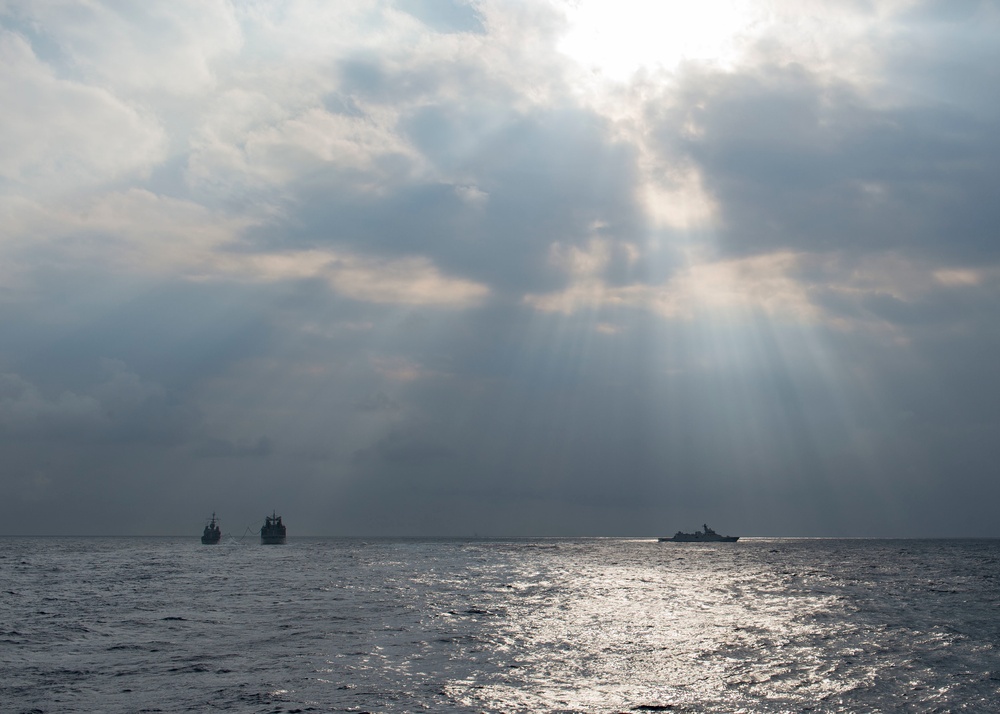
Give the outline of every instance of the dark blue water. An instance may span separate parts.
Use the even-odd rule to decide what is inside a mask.
[[[201,546],[197,539],[7,538],[0,541],[0,711],[7,712],[721,712],[1000,712],[1000,541],[743,540],[736,544],[678,544],[618,539],[479,541],[292,539],[287,546],[264,546],[228,539],[218,546]]]

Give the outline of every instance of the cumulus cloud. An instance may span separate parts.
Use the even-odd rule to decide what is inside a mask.
[[[52,67],[39,60],[24,36],[0,28],[0,60],[6,69],[0,75],[0,92],[6,97],[18,99],[0,115],[0,177],[5,181],[1,188],[5,194],[70,192],[133,174],[143,175],[165,156],[166,137],[156,118],[125,102],[103,88],[59,77]]]
[[[193,2],[182,0],[164,5],[141,5],[94,3],[83,4],[58,0],[52,2],[5,2],[5,19],[43,48],[51,48],[53,57],[86,83],[104,87],[115,92],[190,94],[210,89],[215,81],[213,62],[238,50],[242,41],[240,27],[231,5],[220,0]]]
[[[321,106],[307,107],[289,117],[286,107],[280,107],[263,94],[234,90],[219,98],[199,129],[188,169],[188,178],[194,185],[212,189],[223,188],[228,191],[280,186],[308,174],[324,171],[339,173],[360,181],[362,186],[374,190],[381,181],[393,178],[392,170],[420,160],[406,142],[394,132],[391,119],[367,114],[352,116],[329,111]]]

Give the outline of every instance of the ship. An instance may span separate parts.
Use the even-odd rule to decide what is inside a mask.
[[[261,544],[285,544],[286,540],[286,528],[282,521],[281,517],[276,515],[272,511],[272,516],[266,516],[265,522],[260,531],[261,540]]]
[[[221,539],[221,531],[215,513],[213,512],[210,523],[205,526],[201,539],[201,544],[218,544]]]
[[[706,524],[703,524],[703,530],[692,533],[686,533],[679,531],[672,537],[662,537],[657,540],[660,542],[734,542],[738,541],[739,536],[720,535],[712,529]]]

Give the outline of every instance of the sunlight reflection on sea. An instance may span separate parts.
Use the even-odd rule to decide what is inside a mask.
[[[215,547],[184,539],[11,539],[0,552],[0,700],[13,711],[109,711],[400,712],[421,711],[498,712],[753,711],[985,711],[1000,698],[1000,609],[997,588],[1000,543],[991,541],[742,540],[736,544],[678,544],[618,539],[540,540],[406,540],[292,539],[286,547],[263,547],[230,539]]]

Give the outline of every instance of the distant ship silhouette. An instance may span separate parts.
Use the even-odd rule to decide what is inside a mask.
[[[215,512],[213,512],[210,523],[205,526],[201,539],[201,544],[216,544],[220,542],[221,538],[221,530],[217,521]]]
[[[740,536],[724,536],[717,533],[706,524],[703,524],[703,531],[697,531],[693,533],[686,533],[679,531],[672,537],[662,537],[658,538],[658,542],[736,542]]]
[[[260,531],[261,540],[261,544],[285,544],[286,540],[286,528],[282,522],[281,517],[276,515],[272,511],[272,516],[266,516],[265,522]]]

